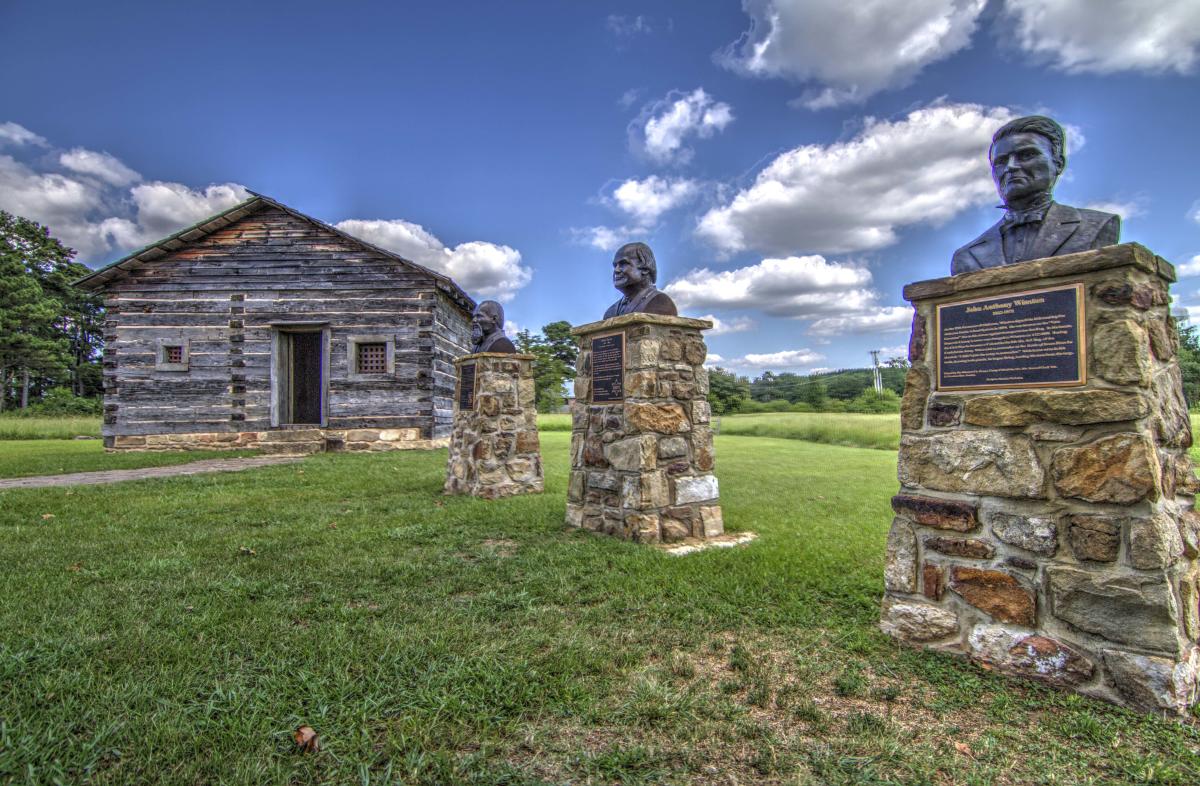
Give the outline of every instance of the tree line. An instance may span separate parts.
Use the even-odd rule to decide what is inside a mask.
[[[76,253],[51,236],[47,227],[0,210],[0,412],[16,408],[25,409],[48,398],[71,410],[70,399],[98,400],[102,387],[100,353],[102,348],[103,306],[99,296],[72,286],[72,282],[90,273],[90,269],[72,259]],[[88,404],[82,410],[98,410],[98,405]]]

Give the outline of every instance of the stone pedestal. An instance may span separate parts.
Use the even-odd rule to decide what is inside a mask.
[[[904,289],[915,310],[904,399],[898,474],[902,489],[892,502],[896,515],[888,538],[882,629],[896,638],[930,648],[964,654],[997,670],[1148,711],[1182,714],[1197,700],[1199,519],[1192,509],[1197,483],[1188,449],[1193,440],[1181,385],[1175,326],[1168,310],[1172,266],[1140,245],[1128,244],[912,284]],[[1069,284],[1082,284],[1086,358],[1086,383],[1065,387],[955,392],[936,389],[936,305]]]
[[[476,353],[456,358],[455,363],[457,380],[453,422],[444,494],[467,494],[487,499],[544,491],[543,470],[540,456],[532,365],[534,355],[495,353]],[[464,380],[463,367],[474,368],[474,378]]]
[[[580,346],[572,416],[571,469],[566,518],[568,525],[646,543],[713,537],[723,533],[723,522],[714,467],[714,453],[708,401],[708,374],[703,365],[707,352],[701,331],[713,327],[710,321],[645,314],[630,314],[574,328]]]

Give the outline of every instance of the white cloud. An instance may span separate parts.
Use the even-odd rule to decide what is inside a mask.
[[[1146,211],[1143,206],[1143,201],[1139,199],[1120,201],[1114,200],[1090,202],[1083,206],[1087,209],[1098,210],[1119,215],[1126,220],[1143,215]]]
[[[692,157],[692,150],[683,144],[688,137],[708,138],[721,131],[734,120],[731,107],[726,103],[714,101],[701,87],[686,95],[675,90],[662,100],[648,105],[630,125],[629,130],[632,145],[658,163],[686,163]]]
[[[864,129],[852,140],[825,145],[805,145],[780,154],[759,173],[752,185],[738,192],[728,204],[711,209],[698,221],[697,234],[726,254],[753,248],[767,253],[842,252],[875,249],[896,243],[898,227],[919,223],[940,224],[967,208],[997,200],[986,157],[993,131],[1014,116],[1008,109],[941,102],[915,110],[898,122],[867,117]]]
[[[628,235],[628,227],[615,228],[601,225],[583,228],[574,228],[570,230],[573,242],[583,245],[587,245],[602,251],[613,251],[625,242],[625,239]]]
[[[152,181],[135,186],[131,191],[133,201],[137,208],[137,221],[148,241],[152,242],[214,214],[228,209],[251,196],[241,184],[231,183],[209,185],[202,189],[194,189],[180,183],[159,181]]]
[[[907,358],[908,352],[908,344],[899,344],[897,345],[881,347],[877,348],[882,361],[899,356]]]
[[[44,148],[48,144],[46,139],[15,122],[8,121],[0,124],[0,144],[9,143],[20,146],[28,144]]]
[[[1188,217],[1193,221],[1200,224],[1200,200],[1197,200],[1192,206],[1189,212]]]
[[[743,9],[750,17],[752,27],[717,59],[737,71],[755,76],[788,78],[823,85],[801,100],[812,110],[861,101],[883,89],[905,85],[926,66],[967,47],[987,0],[908,0],[902,3],[886,0],[743,0]]]
[[[769,258],[755,265],[727,271],[714,271],[704,268],[692,270],[663,288],[682,309],[756,309],[771,315],[801,319],[841,313],[871,304],[877,296],[866,288],[871,282],[871,273],[864,268],[827,261],[821,256]]]
[[[1192,257],[1190,260],[1176,266],[1175,269],[1177,276],[1181,278],[1186,277],[1190,277],[1200,275],[1200,254]]]
[[[641,227],[648,227],[654,225],[662,214],[686,202],[697,194],[698,186],[694,180],[666,178],[652,175],[643,180],[629,179],[620,184],[613,192],[613,199],[617,207],[626,213]]]
[[[809,328],[809,334],[831,336],[852,333],[873,333],[905,330],[911,325],[912,310],[905,306],[876,306],[872,305],[848,315],[823,318],[815,321]]]
[[[1190,73],[1196,64],[1200,47],[1200,4],[1192,0],[1129,0],[1099,4],[1092,0],[1005,0],[1005,13],[1014,21],[1018,45],[1027,52],[1042,56],[1055,67],[1070,73],[1092,73],[1105,74],[1127,71]]]
[[[405,258],[449,276],[464,289],[481,299],[495,299],[502,302],[510,299],[532,279],[532,271],[521,264],[521,252],[508,246],[481,241],[466,242],[449,249],[435,236],[420,225],[399,219],[387,220],[366,220],[350,219],[335,224],[338,229],[394,252]]]
[[[644,91],[643,88],[630,88],[624,92],[618,100],[618,104],[621,108],[626,109],[630,108],[640,97]]]
[[[809,369],[808,372],[809,375],[821,374],[829,372],[835,370],[831,367],[815,367]]]
[[[707,335],[720,335],[747,331],[753,329],[755,325],[754,321],[748,317],[743,316],[735,317],[726,320],[720,319],[714,315],[709,314],[704,316],[699,317],[699,319],[708,320],[713,323],[713,328],[707,331]]]
[[[729,365],[737,368],[754,369],[793,369],[809,366],[818,361],[826,359],[824,355],[806,348],[791,350],[786,350],[763,354],[751,353],[739,358],[730,359],[726,361]]]
[[[141,175],[110,154],[77,147],[60,155],[59,162],[63,167],[78,174],[93,176],[113,186],[124,187],[141,180]]]
[[[614,14],[607,17],[605,25],[608,31],[619,38],[629,38],[639,35],[653,33],[653,27],[650,19],[641,15],[630,17]]]
[[[719,365],[725,361],[722,355],[710,352],[707,355],[703,365],[710,368]]]

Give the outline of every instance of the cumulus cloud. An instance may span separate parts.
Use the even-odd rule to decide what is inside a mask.
[[[1126,220],[1146,214],[1142,199],[1134,199],[1122,201],[1115,200],[1090,202],[1083,206],[1086,208],[1117,214]]]
[[[481,299],[509,300],[532,279],[532,271],[521,263],[521,252],[508,246],[482,241],[469,241],[449,249],[435,236],[420,225],[399,219],[385,220],[369,220],[349,219],[335,224],[338,229],[396,253],[412,261],[447,275],[466,290]]]
[[[28,144],[44,148],[48,143],[46,139],[15,122],[8,121],[0,124],[0,144],[24,145]]]
[[[625,238],[628,236],[626,227],[617,228],[600,225],[591,227],[573,228],[570,231],[573,242],[583,245],[587,245],[602,251],[613,251],[625,242]]]
[[[802,319],[837,313],[871,304],[878,297],[867,288],[872,278],[868,269],[829,261],[820,256],[766,258],[756,265],[724,271],[713,271],[707,268],[695,269],[663,287],[681,309],[755,309],[774,316]]]
[[[727,103],[715,101],[702,87],[688,93],[673,91],[662,100],[648,105],[628,127],[632,146],[658,163],[686,163],[694,152],[684,144],[689,137],[708,138],[721,131],[734,120],[732,109]]]
[[[743,9],[750,17],[751,27],[717,59],[737,72],[760,77],[779,77],[818,84],[801,101],[813,110],[862,101],[883,89],[905,85],[926,66],[967,47],[987,0],[910,0],[901,4],[887,0],[743,0]]]
[[[628,179],[615,188],[612,198],[618,208],[630,216],[638,226],[646,227],[653,226],[662,214],[684,203],[695,196],[698,190],[697,184],[694,180],[665,178],[654,174],[642,180]]]
[[[907,358],[908,348],[908,344],[899,344],[897,345],[880,347],[876,349],[880,353],[880,357],[884,360],[896,357],[902,357]]]
[[[830,336],[857,333],[871,333],[906,330],[910,325],[912,317],[911,308],[904,306],[881,306],[869,305],[855,313],[840,316],[823,318],[815,321],[809,328],[808,334]]]
[[[124,187],[141,180],[141,175],[110,154],[81,148],[75,148],[60,155],[59,162],[64,168],[81,175],[96,177],[108,184],[118,187]]]
[[[1180,264],[1175,267],[1176,273],[1178,277],[1191,277],[1200,275],[1200,254],[1194,256],[1189,260]]]
[[[706,367],[711,368],[721,365],[724,361],[723,356],[710,352],[707,355],[703,365]]]
[[[1008,109],[941,102],[916,110],[896,121],[867,118],[863,130],[851,140],[827,145],[805,145],[780,154],[757,175],[753,184],[739,191],[727,204],[710,209],[698,222],[697,234],[725,254],[754,249],[770,253],[861,251],[880,248],[897,242],[897,228],[916,223],[940,224],[965,209],[997,199],[985,154],[994,131],[1014,116]]]
[[[736,368],[749,369],[794,369],[810,366],[814,363],[825,359],[824,355],[806,348],[785,350],[769,353],[751,353],[739,358],[733,358],[725,360],[728,365]]]
[[[1200,47],[1200,5],[1193,0],[1145,0],[1105,3],[1100,7],[1092,0],[1005,0],[1005,13],[1014,23],[1018,45],[1026,51],[1043,57],[1053,66],[1070,73],[1090,73],[1105,74],[1127,71],[1190,73],[1195,68]]]
[[[733,317],[728,319],[721,319],[711,314],[710,314],[698,318],[713,322],[713,328],[707,331],[707,335],[718,335],[748,331],[755,327],[754,321],[748,317],[742,316]]]

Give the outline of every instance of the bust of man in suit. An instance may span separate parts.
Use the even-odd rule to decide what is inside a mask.
[[[472,353],[490,352],[497,353],[516,353],[516,348],[510,339],[504,334],[504,311],[500,303],[488,299],[478,304],[473,313],[471,323]]]
[[[607,309],[604,315],[605,319],[632,313],[647,313],[671,316],[677,316],[677,309],[670,296],[656,288],[657,271],[655,258],[650,248],[645,243],[636,242],[626,244],[616,251],[613,261],[613,284],[624,296]]]
[[[1005,216],[978,238],[954,252],[952,263],[952,275],[993,267],[1094,249],[1119,242],[1120,217],[1114,214],[1059,204],[1052,200],[1052,190],[1066,163],[1064,131],[1058,123],[1044,116],[1027,116],[1008,122],[995,133],[989,153],[992,175],[1006,211]]]

